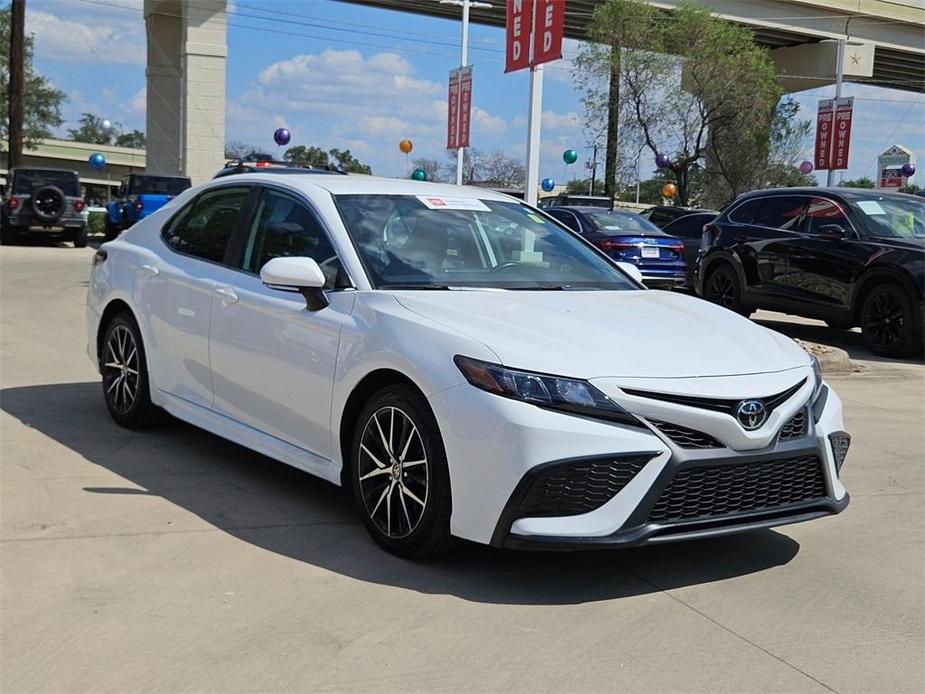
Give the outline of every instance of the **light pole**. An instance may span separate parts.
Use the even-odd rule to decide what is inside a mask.
[[[470,8],[491,8],[492,4],[476,0],[440,0],[440,4],[445,5],[462,6],[461,54],[460,67],[465,67],[468,63],[468,36],[469,14]],[[464,157],[464,148],[458,146],[457,151],[457,164],[456,185],[462,185]]]
[[[838,39],[836,58],[836,90],[832,113],[832,137],[834,145],[836,122],[836,116],[838,105],[838,100],[841,98],[844,69],[844,55],[846,43],[846,39]],[[829,168],[827,172],[827,187],[832,187],[834,180],[834,171],[831,167],[833,158],[832,153],[833,148],[830,144],[829,161]]]

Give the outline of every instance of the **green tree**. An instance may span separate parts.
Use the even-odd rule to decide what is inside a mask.
[[[69,136],[73,141],[102,145],[112,145],[121,128],[120,123],[112,123],[109,129],[103,127],[103,118],[90,113],[85,112],[79,120],[79,128],[68,129]]]
[[[133,149],[141,149],[145,148],[146,142],[145,134],[141,131],[135,129],[130,132],[119,133],[115,138],[114,145],[121,147],[125,147]]]
[[[63,122],[61,107],[67,97],[63,92],[55,88],[44,76],[36,74],[33,69],[33,39],[27,35],[25,49],[24,86],[24,111],[23,135],[26,147],[33,147],[38,140],[51,137],[53,129],[59,127]],[[0,139],[6,141],[8,136],[9,76],[10,71],[9,61],[11,24],[11,13],[9,5],[0,8]]]
[[[868,177],[862,177],[858,179],[850,179],[841,181],[838,185],[842,187],[870,189],[876,188],[876,183]]]
[[[372,174],[371,167],[362,163],[353,156],[349,149],[345,150],[334,149],[329,150],[329,154],[336,167],[341,170],[349,173]]]
[[[326,167],[330,165],[329,154],[320,148],[313,146],[308,147],[301,145],[288,148],[282,157],[287,161],[298,164],[316,167]]]
[[[627,140],[639,140],[652,156],[665,153],[671,162],[667,168],[678,188],[678,204],[687,205],[691,198],[691,178],[700,167],[732,188],[737,188],[746,162],[759,161],[768,152],[769,127],[780,93],[774,66],[767,51],[756,45],[751,32],[720,19],[701,7],[685,2],[668,14],[639,0],[608,0],[596,9],[588,30],[589,38],[596,43],[582,47],[580,63],[591,76],[583,84],[586,119],[592,132],[596,123],[606,122],[606,113],[601,110],[615,58],[611,46],[620,45],[619,65],[622,126]],[[736,151],[749,153],[741,162],[729,155]]]
[[[591,184],[589,177],[584,179],[573,179],[566,184],[566,193],[580,195],[588,195]],[[599,196],[605,195],[605,189],[604,182],[598,179],[595,182],[592,194]]]
[[[412,160],[411,163],[412,169],[420,169],[424,171],[427,181],[440,182],[447,180],[444,175],[448,173],[445,166],[438,160],[420,157]]]

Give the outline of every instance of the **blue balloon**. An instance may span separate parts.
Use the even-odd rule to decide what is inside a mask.
[[[541,183],[541,187],[543,191],[548,192],[552,192],[555,186],[555,181],[551,178],[544,178]]]
[[[291,134],[289,130],[285,128],[278,128],[274,133],[274,140],[276,144],[282,146],[286,145],[290,142],[291,138]]]
[[[105,167],[106,161],[104,155],[100,153],[94,153],[89,157],[88,161],[91,168],[95,170],[100,170]]]
[[[667,155],[663,154],[658,154],[656,157],[656,164],[658,168],[664,168],[670,165],[670,159]]]

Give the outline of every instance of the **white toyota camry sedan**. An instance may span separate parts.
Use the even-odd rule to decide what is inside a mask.
[[[851,439],[843,430],[841,403],[807,354],[792,341],[711,303],[674,293],[646,290],[633,273],[534,208],[488,190],[390,179],[284,170],[225,177],[189,190],[96,252],[88,287],[88,353],[102,374],[102,394],[115,422],[132,429],[150,425],[162,411],[350,490],[372,538],[390,551],[408,557],[442,551],[454,536],[501,547],[544,548],[618,547],[704,537],[812,519],[844,510],[849,498],[838,476]]]

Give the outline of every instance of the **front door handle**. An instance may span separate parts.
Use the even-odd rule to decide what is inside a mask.
[[[159,276],[159,270],[156,266],[149,264],[144,264],[140,266],[145,272],[152,276]]]
[[[220,286],[215,288],[215,293],[220,297],[223,304],[227,306],[238,302],[239,298],[231,287]]]

